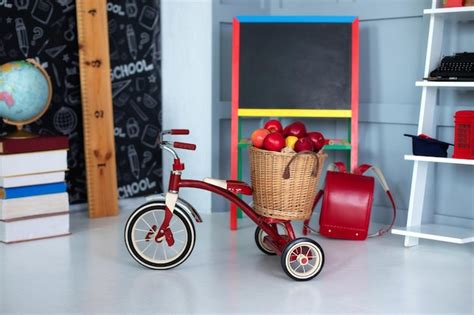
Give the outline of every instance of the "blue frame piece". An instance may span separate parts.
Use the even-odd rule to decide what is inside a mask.
[[[352,23],[358,18],[355,16],[237,16],[236,18],[239,22],[244,23],[306,23]]]

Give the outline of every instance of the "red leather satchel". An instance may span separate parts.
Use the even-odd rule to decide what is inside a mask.
[[[361,165],[355,169],[353,173],[347,173],[344,163],[338,162],[329,166],[326,176],[326,180],[324,188],[319,191],[316,197],[313,209],[322,198],[322,203],[319,223],[320,227],[319,234],[329,237],[334,238],[354,240],[364,240],[369,237],[382,235],[391,229],[395,221],[396,215],[396,206],[393,198],[386,181],[381,171],[376,167],[367,164]],[[370,221],[374,192],[374,178],[363,174],[369,170],[372,170],[378,179],[387,195],[393,207],[393,216],[391,224],[387,227],[381,229],[374,234],[368,235],[368,230]],[[307,234],[309,229],[315,231],[309,227],[309,218],[304,223],[303,234]]]

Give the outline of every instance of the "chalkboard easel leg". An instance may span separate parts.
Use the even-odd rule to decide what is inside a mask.
[[[236,180],[239,176],[238,172],[239,166],[239,120],[237,112],[233,107],[231,123],[231,151],[230,157],[231,161],[230,169],[231,173],[230,180]],[[237,206],[231,202],[230,209],[230,230],[237,230],[238,223],[237,222]]]

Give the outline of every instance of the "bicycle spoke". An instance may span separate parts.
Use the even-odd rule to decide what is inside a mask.
[[[136,231],[146,232],[147,233],[151,231],[149,230],[145,230],[137,228],[133,229]]]
[[[178,254],[178,250],[177,252],[173,247],[169,247],[169,249],[170,249],[176,253],[177,254]]]
[[[139,218],[141,219],[141,221],[145,222],[145,223],[149,228],[150,230],[154,230],[153,229],[143,217]]]
[[[180,222],[178,220],[174,220],[174,222],[170,223],[169,227],[171,228],[173,226],[178,223]]]
[[[166,261],[168,259],[167,256],[165,247],[163,242],[161,243],[165,259]]]
[[[142,239],[140,240],[135,240],[136,243],[141,242],[148,241],[150,241],[146,239]]]
[[[183,229],[182,230],[174,231],[173,230],[173,235],[176,234],[186,231]]]
[[[153,211],[152,214],[154,218],[156,225],[159,226],[158,222],[155,215],[155,211]]]
[[[145,251],[151,246],[152,242],[150,242],[145,248],[145,249],[140,252],[142,253],[143,255]]]
[[[156,242],[155,246],[154,255],[153,253],[153,258],[151,259],[155,260],[156,255],[158,247],[158,245]]]

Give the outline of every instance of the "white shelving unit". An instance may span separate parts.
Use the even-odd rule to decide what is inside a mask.
[[[418,245],[419,238],[455,243],[460,244],[474,242],[474,229],[435,224],[422,224],[422,216],[425,209],[424,198],[426,190],[429,165],[433,163],[440,163],[458,165],[467,165],[474,166],[474,160],[406,155],[405,160],[413,161],[414,163],[406,228],[393,228],[391,233],[405,236],[404,246],[408,247]],[[443,37],[444,20],[467,20],[474,21],[474,7],[440,8],[441,0],[432,0],[432,8],[424,10],[424,14],[429,15],[430,19],[427,50],[424,73],[424,77],[428,77],[430,72],[437,66],[440,59]],[[417,81],[415,85],[423,88],[422,92],[418,128],[418,135],[423,133],[432,135],[436,133],[435,115],[437,91],[442,88],[463,88],[474,89],[474,82],[457,82],[453,81],[443,82],[424,81]],[[473,197],[468,194],[468,198]]]

